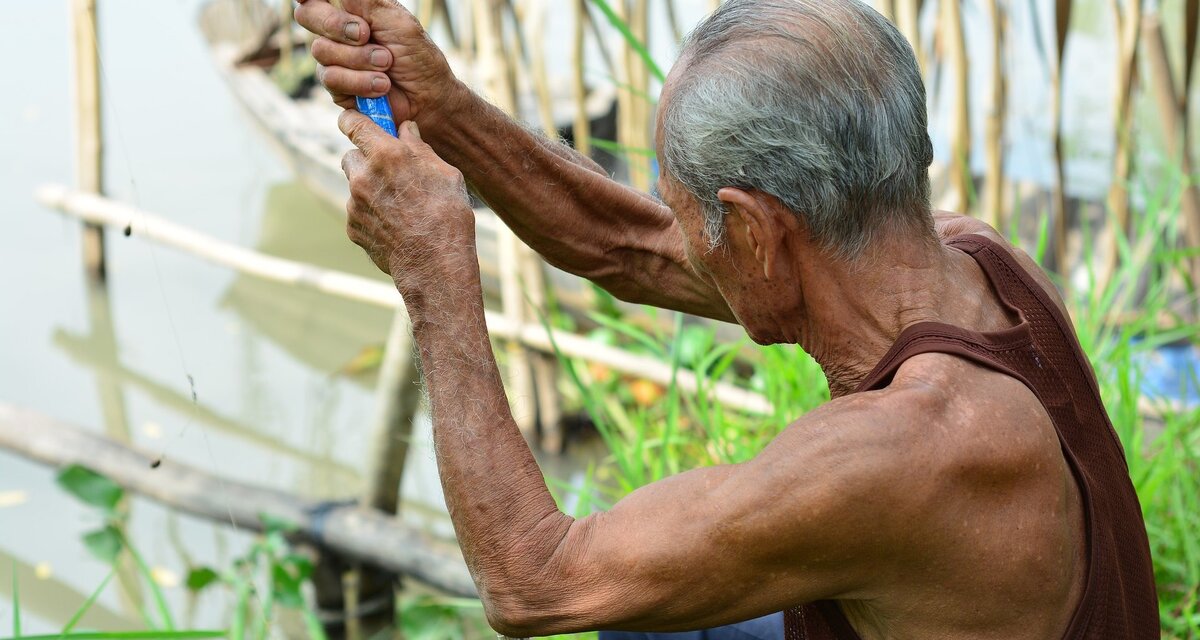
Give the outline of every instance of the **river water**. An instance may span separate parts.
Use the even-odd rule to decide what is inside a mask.
[[[130,442],[146,450],[232,478],[316,497],[343,498],[361,492],[372,401],[371,378],[337,373],[358,354],[384,341],[389,317],[378,309],[270,284],[137,240],[110,233],[108,295],[89,293],[80,262],[80,227],[32,201],[36,184],[73,182],[70,35],[66,2],[0,0],[7,28],[0,55],[7,63],[0,107],[0,399]],[[305,189],[244,113],[212,65],[195,20],[200,0],[101,1],[106,187],[109,195],[226,241],[383,280],[358,249],[346,241],[337,211]],[[8,628],[12,610],[12,570],[16,570],[26,632],[55,632],[107,574],[107,566],[91,557],[79,538],[99,524],[99,517],[55,487],[53,470],[0,451],[0,629]],[[247,546],[250,537],[134,498],[130,505],[129,535],[158,575],[176,612],[186,612],[184,625],[219,625],[228,619],[226,597],[214,593],[193,600],[179,584],[192,564],[225,566]],[[1101,11],[1070,53],[1068,138],[1078,159],[1070,168],[1082,192],[1102,191],[1106,149],[1109,82],[1104,73],[1112,51]],[[1048,175],[1044,95],[1020,87],[1045,85],[1028,43],[1015,43],[1021,63],[1014,68],[1011,167],[1019,178],[1035,180]],[[426,433],[411,451],[406,496],[433,511],[442,507]],[[117,588],[109,588],[82,625],[109,630],[142,627],[137,607]],[[971,28],[971,49],[983,52],[986,30]],[[692,22],[707,2],[684,3],[685,22]],[[984,17],[977,8],[965,14],[980,25]],[[1050,3],[1037,2],[1045,26]],[[973,74],[979,96],[987,75]],[[570,33],[555,26],[554,11],[549,33]]]

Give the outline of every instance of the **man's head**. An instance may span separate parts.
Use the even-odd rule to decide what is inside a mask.
[[[857,257],[875,232],[891,223],[930,227],[928,168],[933,158],[927,127],[924,87],[909,43],[884,17],[859,0],[729,0],[689,35],[661,106],[661,156],[664,170],[702,203],[710,242],[717,246],[724,239],[724,207],[716,195],[723,186],[755,189],[773,195],[801,218],[817,240],[841,257]]]
[[[733,224],[745,222],[754,237],[751,208],[785,210],[810,244],[829,259],[854,260],[881,234],[911,234],[916,242],[933,239],[928,173],[933,154],[928,134],[924,87],[910,45],[888,21],[859,0],[728,0],[690,34],[664,89],[659,111],[659,151],[663,172],[663,190],[690,202],[676,208],[684,228],[702,225],[702,236],[710,249],[726,245]],[[752,253],[765,239],[751,237]],[[695,209],[697,220],[687,220],[687,209]]]

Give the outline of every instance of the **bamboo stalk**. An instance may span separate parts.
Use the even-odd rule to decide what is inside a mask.
[[[1161,21],[1157,12],[1146,16],[1143,26],[1144,48],[1162,122],[1165,146],[1171,161],[1178,164],[1184,176],[1190,178],[1192,171],[1192,152],[1186,141],[1186,119],[1181,109],[1182,102],[1177,95]],[[1185,183],[1181,202],[1183,229],[1188,246],[1200,248],[1200,189],[1189,178]],[[1193,279],[1200,277],[1200,260],[1189,260]]]
[[[513,116],[517,111],[516,94],[503,43],[502,14],[503,0],[474,0],[477,42],[480,50],[479,60],[490,96],[500,109]],[[505,357],[510,404],[517,424],[528,440],[533,441],[535,435],[536,405],[533,376],[529,357],[520,342],[510,339],[505,344]],[[498,258],[501,302],[504,315],[510,325],[519,326],[525,322],[525,305],[520,284],[521,263],[519,240],[506,226],[497,229]]]
[[[1007,90],[1003,57],[1006,33],[1005,24],[1006,17],[1000,0],[986,0],[993,31],[992,98],[987,117],[987,176],[984,197],[984,207],[985,219],[994,227],[1002,231],[1007,227],[1003,199],[1005,175],[1004,168],[1004,135],[1005,129]]]
[[[589,156],[591,151],[591,131],[589,114],[587,108],[587,93],[585,79],[586,64],[585,55],[585,25],[590,19],[586,4],[589,0],[577,0],[576,5],[572,59],[574,71],[573,78],[573,95],[575,103],[575,110],[573,130],[575,149],[585,156]]]
[[[1052,67],[1051,110],[1051,126],[1050,135],[1053,145],[1055,178],[1052,196],[1051,209],[1054,225],[1054,247],[1055,265],[1058,270],[1065,272],[1068,259],[1068,218],[1066,195],[1065,157],[1062,131],[1063,109],[1063,80],[1062,75],[1064,58],[1072,11],[1073,0],[1056,0],[1055,27],[1056,36],[1054,58]]]
[[[96,0],[71,0],[71,13],[74,47],[76,142],[76,167],[77,183],[81,189],[103,194],[103,178],[102,93],[99,67],[97,5]],[[86,271],[94,282],[103,282],[106,275],[105,235],[102,228],[85,224],[82,235],[82,257]]]
[[[297,525],[299,536],[318,545],[385,570],[406,574],[451,594],[474,598],[477,592],[459,552],[450,545],[438,543],[418,529],[382,513],[352,504],[334,505],[308,500],[280,491],[248,485],[169,460],[152,468],[153,456],[86,430],[18,407],[0,404],[0,446],[36,461],[53,466],[83,465],[105,476],[129,490],[176,509],[218,523],[234,522],[240,530],[263,531],[262,514]]]
[[[668,24],[670,28],[674,42],[681,43],[685,35],[679,20],[675,4],[675,0],[664,0]]]
[[[1110,0],[1117,27],[1118,53],[1114,118],[1116,137],[1113,174],[1108,197],[1108,204],[1111,217],[1109,222],[1110,252],[1106,273],[1115,269],[1118,249],[1117,233],[1128,236],[1131,229],[1131,220],[1128,189],[1128,183],[1131,177],[1133,161],[1132,147],[1133,143],[1132,128],[1133,87],[1136,79],[1138,51],[1143,13],[1141,0],[1129,0],[1126,8],[1122,10],[1118,0]]]
[[[896,21],[897,14],[896,9],[895,0],[876,0],[876,9],[887,19],[892,22]]]
[[[293,0],[277,0],[279,4],[279,12],[281,43],[280,48],[280,65],[283,70],[290,73],[293,68],[293,62],[295,42],[292,28],[294,20]]]
[[[896,25],[909,42],[913,49],[922,78],[927,77],[927,71],[928,62],[922,43],[920,34],[919,17],[924,0],[896,0]]]
[[[413,424],[420,401],[419,383],[420,379],[407,314],[398,310],[393,317],[376,388],[374,412],[371,422],[374,443],[370,450],[372,457],[366,477],[368,484],[363,501],[363,505],[391,514],[397,514],[400,502],[400,487]]]
[[[38,188],[35,197],[41,204],[93,224],[123,228],[131,220],[139,220],[133,229],[134,235],[196,256],[207,261],[257,277],[391,309],[403,309],[403,301],[393,286],[388,283],[271,256],[224,242],[149,213],[102,197],[56,185]],[[602,364],[614,371],[666,385],[674,378],[679,389],[686,394],[700,391],[699,381],[691,371],[682,370],[674,372],[668,363],[595,342],[583,336],[557,330],[552,332],[540,323],[511,324],[505,315],[486,309],[485,320],[493,339],[515,340],[531,349]],[[704,384],[715,401],[731,409],[756,414],[770,414],[774,409],[763,396],[725,383]]]
[[[416,17],[421,24],[427,31],[431,29],[436,5],[436,0],[419,0],[416,9]]]
[[[624,87],[618,92],[618,143],[629,149],[647,149],[653,146],[650,140],[650,107],[645,96],[649,94],[649,72],[644,61],[623,37],[620,41],[619,55],[622,62]],[[620,18],[626,22],[635,38],[648,45],[648,0],[632,0],[632,5],[618,1],[612,5]],[[651,174],[650,158],[640,154],[626,154],[626,162],[629,169],[629,180],[632,186],[643,191],[649,191]]]
[[[950,174],[954,198],[954,209],[966,213],[970,204],[971,182],[972,178],[970,169],[971,149],[970,112],[969,108],[968,61],[959,0],[942,0],[942,30],[947,35],[946,44],[948,62],[955,79],[955,92],[952,107],[952,120]]]

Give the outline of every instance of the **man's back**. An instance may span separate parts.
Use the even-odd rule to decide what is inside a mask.
[[[981,332],[935,322],[909,327],[860,388],[862,394],[911,394],[902,405],[920,407],[907,440],[914,445],[896,454],[909,457],[930,488],[923,498],[933,516],[921,519],[928,554],[913,553],[911,566],[886,593],[801,608],[788,618],[792,638],[944,637],[1013,638],[1157,637],[1157,616],[1149,554],[1139,509],[1117,442],[1100,402],[1093,377],[1059,304],[1004,245],[972,234],[952,243],[974,255],[989,277],[1000,305],[1013,311],[1013,325]]]

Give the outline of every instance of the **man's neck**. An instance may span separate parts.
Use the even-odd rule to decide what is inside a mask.
[[[817,360],[827,377],[832,395],[838,397],[850,393],[862,383],[907,327],[924,320],[972,325],[981,312],[980,275],[970,257],[942,245],[928,246],[896,242],[876,250],[853,265],[826,261],[807,264],[801,281],[805,283],[803,322],[796,333],[803,348]]]

